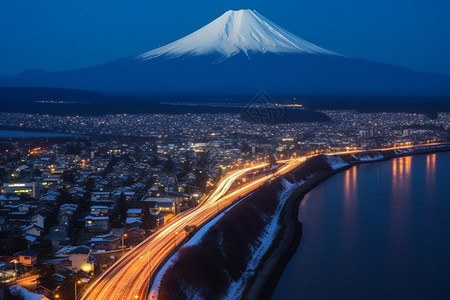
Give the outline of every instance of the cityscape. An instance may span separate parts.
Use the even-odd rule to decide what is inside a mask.
[[[47,62],[50,72],[20,66],[17,47],[9,37],[9,61],[0,70],[0,300],[187,299],[446,299],[448,294],[450,234],[448,170],[450,161],[450,78],[438,53],[427,69],[420,69],[420,64],[393,64],[389,55],[384,62],[355,58],[318,46],[281,27],[283,21],[292,25],[297,12],[309,6],[303,3],[273,10],[277,24],[253,9],[223,10],[224,4],[204,4],[205,12],[197,11],[187,27],[192,33],[161,46],[118,60],[105,57],[87,68],[81,57],[67,58],[75,67],[55,55],[60,67]],[[139,22],[165,22],[157,11],[168,11],[150,2],[138,1],[155,20],[140,15],[139,6],[115,3],[105,11],[110,26],[119,22],[116,17],[129,10]],[[0,4],[0,11],[27,15],[33,12],[13,4]],[[259,6],[268,17],[273,4],[263,0]],[[32,7],[43,13],[62,12],[61,8]],[[210,23],[201,25],[193,19],[206,16]],[[327,46],[327,37],[318,29],[315,33]],[[152,31],[158,37],[158,30],[173,34],[169,26]],[[170,25],[183,28],[182,17]],[[132,48],[122,35],[124,51]],[[67,14],[70,25],[79,17]],[[100,27],[85,35],[102,33]],[[432,12],[446,10],[436,4]],[[54,29],[40,28],[50,36]],[[215,20],[208,14],[221,11]],[[388,31],[373,31],[374,36]],[[94,11],[103,9],[92,4]]]

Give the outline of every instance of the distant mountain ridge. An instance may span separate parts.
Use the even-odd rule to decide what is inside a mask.
[[[36,70],[25,71],[13,77],[0,78],[0,86],[18,87],[22,86],[80,89],[112,94],[131,95],[174,94],[182,95],[191,94],[255,94],[262,90],[272,94],[352,95],[371,96],[450,96],[450,77],[429,73],[416,72],[405,68],[344,56],[322,48],[306,41],[277,25],[253,10],[226,11],[217,19],[196,31],[174,42],[139,55],[92,67],[61,72],[47,72]]]

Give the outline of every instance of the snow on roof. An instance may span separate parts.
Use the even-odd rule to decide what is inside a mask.
[[[21,251],[20,251],[14,254],[16,256],[22,255],[27,256],[32,256],[37,255],[37,251],[35,250],[30,249],[26,249]]]
[[[88,215],[83,219],[86,220],[109,220],[109,217],[107,216],[96,216]]]
[[[25,230],[29,230],[27,229],[35,228],[41,231],[42,231],[45,229],[43,228],[42,227],[37,225],[33,223],[34,224],[31,224],[23,229]]]
[[[37,239],[37,237],[32,235],[27,234],[23,236],[25,237],[24,238],[29,242],[34,243]]]
[[[55,255],[67,254],[75,247],[73,246],[67,246],[63,247],[56,252],[55,251]]]
[[[92,209],[90,210],[103,209],[109,209],[109,207],[107,206],[94,205],[94,206],[89,207]]]
[[[69,254],[89,254],[91,252],[91,248],[86,246],[78,246],[74,248],[70,251],[69,250]]]
[[[140,214],[142,213],[142,209],[140,208],[131,208],[127,210],[127,214]]]
[[[142,223],[140,219],[139,218],[131,217],[127,217],[126,220],[126,224],[141,223]]]

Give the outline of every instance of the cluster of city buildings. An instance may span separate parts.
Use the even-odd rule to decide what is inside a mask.
[[[35,272],[45,263],[55,266],[55,276],[61,279],[82,271],[90,276],[107,268],[124,250],[137,244],[173,216],[198,204],[203,192],[198,183],[197,172],[207,172],[208,165],[199,165],[199,151],[197,146],[186,150],[184,155],[176,156],[173,145],[165,145],[155,142],[143,142],[76,140],[41,141],[19,139],[19,141],[3,141],[0,158],[0,281],[6,284]],[[54,292],[50,287],[41,287],[44,294]]]
[[[74,135],[51,139],[0,139],[0,281],[5,283],[19,278],[40,264],[52,264],[61,280],[81,271],[91,275],[106,269],[125,248],[135,245],[173,216],[196,205],[200,200],[227,171],[245,164],[287,158],[301,154],[376,148],[410,144],[449,141],[450,113],[439,113],[434,119],[421,114],[399,113],[358,113],[354,111],[331,111],[322,111],[330,118],[330,122],[275,124],[256,124],[244,121],[240,115],[221,114],[76,116],[59,116],[0,113],[0,127],[68,133]]]

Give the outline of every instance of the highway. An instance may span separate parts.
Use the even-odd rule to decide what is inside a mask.
[[[287,173],[299,166],[307,158],[297,158],[284,163],[277,169],[267,174],[232,189],[234,183],[242,176],[268,166],[267,163],[240,169],[229,174],[220,181],[214,191],[200,204],[194,209],[178,215],[160,229],[127,253],[90,285],[81,296],[81,300],[91,300],[106,299],[110,300],[129,299],[146,299],[149,292],[150,279],[158,267],[186,237],[185,226],[194,226],[200,227],[217,214],[219,210],[226,208],[272,179]]]
[[[244,175],[253,173],[254,171],[268,166],[267,163],[240,169],[229,174],[218,183],[216,189],[202,202],[194,209],[180,214],[171,219],[167,224],[127,253],[90,285],[81,296],[81,300],[91,300],[106,299],[110,300],[129,299],[147,299],[148,295],[157,297],[157,291],[148,291],[152,275],[163,262],[172,254],[174,250],[186,237],[185,226],[192,226],[201,227],[221,210],[226,208],[271,180],[288,173],[294,170],[307,159],[317,155],[312,155],[288,160],[279,161],[279,167],[237,187],[232,185]],[[358,153],[367,151],[358,150],[327,154],[331,155]],[[391,150],[413,148],[410,146],[394,147],[387,149],[378,149],[374,150]],[[431,146],[436,144],[419,146]]]

